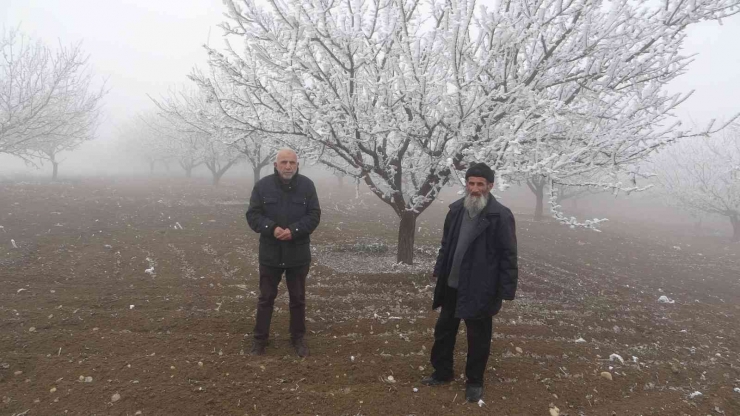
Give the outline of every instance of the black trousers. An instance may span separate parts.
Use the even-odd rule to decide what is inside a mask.
[[[289,292],[290,328],[291,340],[299,339],[304,337],[306,331],[305,318],[305,292],[306,278],[310,268],[310,264],[293,268],[277,268],[259,264],[260,292],[258,300],[254,338],[256,340],[266,341],[269,337],[269,330],[274,307],[274,302],[278,292],[278,286],[284,273],[286,277],[286,284]]]
[[[434,368],[433,378],[440,380],[450,380],[454,378],[453,362],[456,339],[461,318],[455,318],[455,311],[457,300],[457,290],[447,286],[442,307],[435,327],[434,342],[431,353],[431,363]],[[465,372],[468,385],[483,386],[484,382],[484,375],[490,352],[492,333],[492,316],[476,319],[464,319],[467,331],[468,351]]]

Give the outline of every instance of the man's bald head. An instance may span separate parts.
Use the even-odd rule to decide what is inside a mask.
[[[275,169],[277,170],[280,177],[283,181],[290,181],[296,173],[298,169],[298,158],[296,153],[293,149],[285,148],[278,150],[274,164]]]
[[[288,148],[282,148],[277,152],[275,161],[278,162],[281,158],[290,157],[291,157],[297,160],[297,156],[296,152],[292,149]]]

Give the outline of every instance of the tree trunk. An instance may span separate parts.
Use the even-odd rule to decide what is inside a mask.
[[[212,184],[214,187],[218,187],[220,182],[221,177],[223,176],[224,172],[218,172],[220,173],[214,172],[213,175]]]
[[[701,235],[702,233],[702,219],[698,219],[695,223],[694,221],[693,231],[695,235]]]
[[[417,213],[408,211],[404,211],[400,219],[398,234],[397,262],[407,264],[413,264],[414,252],[414,243],[416,228]]]
[[[536,198],[536,202],[534,216],[534,221],[541,221],[543,217],[543,213],[544,191],[547,182],[544,178],[537,176],[525,180],[529,189],[532,191]]]
[[[534,218],[535,221],[541,221],[543,218],[543,210],[544,190],[544,186],[538,186],[535,188],[536,204]]]
[[[53,168],[52,180],[57,180],[58,174],[58,170],[59,162],[53,161],[52,160]]]
[[[151,161],[150,164],[150,175],[153,175],[154,173],[155,161]]]
[[[185,168],[186,176],[186,178],[190,178],[192,177],[192,173],[193,167],[191,166]]]
[[[260,179],[261,177],[261,167],[253,167],[253,175],[255,185]]]
[[[736,215],[733,215],[729,217],[733,227],[733,233],[732,242],[740,242],[740,216]]]

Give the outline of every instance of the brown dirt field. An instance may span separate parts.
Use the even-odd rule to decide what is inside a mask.
[[[378,199],[366,194],[355,200],[354,189],[327,182],[318,184],[324,217],[312,240],[315,254],[307,291],[310,358],[298,359],[289,347],[287,293],[281,284],[267,356],[248,356],[257,292],[256,256],[257,238],[243,219],[251,184],[228,181],[216,190],[202,182],[90,179],[65,182],[0,182],[0,415],[438,415],[549,415],[553,405],[564,415],[740,415],[740,324],[740,246],[706,238],[699,239],[641,224],[607,223],[601,233],[564,227],[549,221],[534,223],[529,215],[517,212],[521,265],[518,297],[496,317],[483,406],[464,402],[464,379],[441,388],[424,387],[418,381],[432,370],[428,362],[436,313],[431,310],[430,276],[448,200],[436,202],[418,220],[416,265],[394,266],[396,218]],[[463,324],[455,357],[458,375],[463,373],[465,354]],[[671,304],[657,302],[662,294],[676,302]],[[618,353],[625,362],[609,358]],[[611,381],[599,375],[610,371]]]

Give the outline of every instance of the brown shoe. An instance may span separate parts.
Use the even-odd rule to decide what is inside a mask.
[[[298,338],[300,339],[291,340],[291,342],[295,350],[296,354],[300,357],[306,357],[310,355],[309,349],[306,343],[304,338]]]
[[[250,352],[251,355],[260,356],[265,354],[266,353],[265,349],[266,349],[267,342],[260,340],[253,340],[253,343],[252,348]]]

